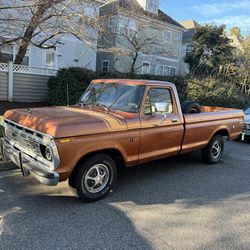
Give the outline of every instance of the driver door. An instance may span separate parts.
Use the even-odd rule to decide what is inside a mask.
[[[181,145],[184,133],[183,118],[179,113],[174,97],[174,94],[171,88],[157,87],[149,87],[144,101],[144,105],[141,112],[140,116],[141,128],[141,140],[139,152],[139,159],[140,163],[155,159],[178,154],[181,149]]]

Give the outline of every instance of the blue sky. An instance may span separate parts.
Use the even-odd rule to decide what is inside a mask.
[[[234,26],[239,26],[242,30],[243,33],[250,33],[250,0],[241,0],[237,1],[229,0],[175,0],[160,0],[161,5],[161,9],[178,21],[185,20],[190,20],[192,19],[202,23],[226,24],[228,29]]]

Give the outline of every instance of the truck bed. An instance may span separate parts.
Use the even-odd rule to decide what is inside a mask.
[[[229,108],[202,106],[202,112],[195,114],[184,114],[185,128],[185,134],[182,147],[182,153],[189,152],[207,145],[209,141],[216,132],[217,131],[223,131],[223,135],[228,137],[231,140],[237,139],[242,129],[243,123],[243,119],[244,115],[242,110]]]

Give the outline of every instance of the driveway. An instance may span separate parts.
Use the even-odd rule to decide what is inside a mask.
[[[21,177],[19,171],[5,172],[0,172],[0,249],[142,249],[250,249],[250,144],[237,142],[226,143],[225,157],[219,165],[210,166],[201,163],[200,156],[198,152],[179,157],[170,158],[122,171],[119,176],[117,185],[108,197],[101,201],[90,204],[84,204],[76,199],[66,183],[62,183],[56,187],[47,187],[40,184],[31,177],[25,178]]]

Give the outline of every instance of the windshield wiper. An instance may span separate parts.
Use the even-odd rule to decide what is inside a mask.
[[[108,111],[110,111],[110,109],[106,106],[102,104],[98,103],[97,102],[96,106],[101,107]]]
[[[89,104],[82,102],[84,101],[79,101],[79,105],[80,103],[81,107],[86,106]]]

